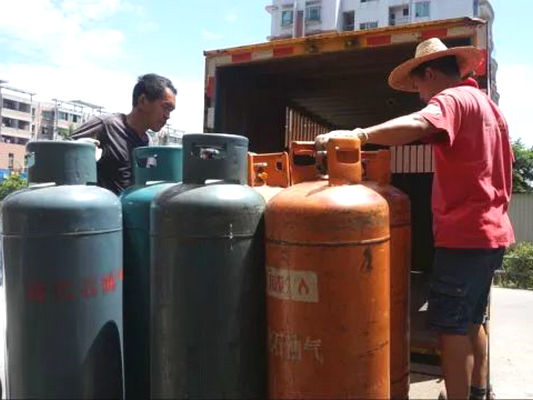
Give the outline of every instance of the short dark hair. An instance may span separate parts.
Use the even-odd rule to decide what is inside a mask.
[[[132,104],[134,107],[137,105],[139,97],[144,94],[148,100],[153,101],[162,98],[166,88],[170,89],[176,96],[177,91],[169,79],[158,75],[153,73],[149,73],[139,77],[137,82],[133,89]]]
[[[437,70],[450,77],[460,78],[460,72],[458,64],[457,59],[454,55],[450,55],[445,57],[439,58],[425,62],[414,69],[410,73],[411,76],[419,77],[423,77],[425,73],[425,69],[429,67],[433,69]]]

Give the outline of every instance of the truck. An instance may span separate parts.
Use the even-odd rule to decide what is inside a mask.
[[[484,60],[474,75],[481,89],[497,102],[498,98],[495,79],[496,63],[491,57],[492,43],[490,24],[483,20],[465,17],[358,31],[322,34],[205,52],[205,89],[204,132],[241,133],[249,138],[250,151],[260,153],[284,151],[293,140],[314,140],[316,135],[335,129],[351,129],[370,126],[421,109],[423,105],[417,94],[395,91],[388,86],[387,79],[393,68],[414,55],[416,46],[420,41],[434,37],[440,38],[448,47],[472,45],[483,51]],[[425,327],[429,276],[434,252],[431,209],[431,190],[434,168],[431,144],[414,143],[406,146],[391,147],[391,165],[394,185],[410,196],[412,210],[411,321],[411,371],[440,375],[437,337]]]

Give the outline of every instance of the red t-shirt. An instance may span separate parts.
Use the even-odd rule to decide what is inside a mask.
[[[434,96],[425,108],[417,113],[437,128],[445,132],[446,140],[433,143],[435,166],[432,197],[433,227],[436,247],[461,248],[489,248],[506,247],[514,242],[514,233],[507,213],[512,189],[512,168],[513,156],[508,133],[507,123],[497,106],[486,94],[479,90],[476,82],[470,78],[459,86],[447,89]]]

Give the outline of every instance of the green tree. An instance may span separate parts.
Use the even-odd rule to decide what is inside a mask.
[[[11,173],[7,179],[3,180],[0,184],[0,200],[2,200],[9,194],[13,192],[27,187],[27,180],[17,173]]]
[[[496,280],[500,285],[504,287],[524,289],[533,289],[533,243],[527,242],[520,242],[506,250],[506,254],[504,258],[503,267],[501,273],[499,273]]]
[[[533,147],[527,148],[520,139],[518,139],[512,143],[515,160],[513,167],[513,191],[517,193],[533,193]]]

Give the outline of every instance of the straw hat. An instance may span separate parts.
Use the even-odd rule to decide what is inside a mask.
[[[483,56],[481,51],[472,46],[465,46],[449,48],[438,38],[430,38],[418,44],[416,48],[415,57],[403,63],[394,69],[389,76],[388,82],[391,87],[398,90],[410,92],[417,92],[410,75],[411,71],[420,65],[428,61],[452,55],[456,56],[460,72],[461,77],[463,77],[477,68],[482,61]]]

